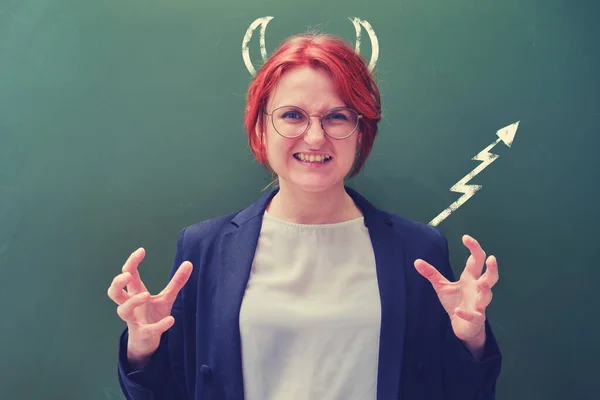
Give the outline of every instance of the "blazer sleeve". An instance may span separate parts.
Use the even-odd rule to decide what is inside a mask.
[[[449,317],[443,339],[443,381],[445,400],[494,400],[497,380],[500,374],[502,358],[498,344],[492,331],[489,319],[485,321],[486,337],[486,343],[481,360],[475,360],[461,340],[457,338],[453,331]],[[448,243],[446,237],[440,232],[442,237],[443,253],[442,267],[440,271],[448,280],[455,281],[449,258]]]
[[[182,348],[183,334],[183,305],[182,299],[185,286],[175,300],[171,314],[175,319],[175,324],[162,335],[158,349],[152,356],[149,362],[143,369],[134,371],[127,359],[127,351],[128,329],[124,330],[119,340],[118,359],[118,377],[121,389],[127,400],[154,400],[158,399],[185,400],[189,398],[185,391],[185,376],[183,370],[183,352]],[[180,232],[177,242],[177,248],[174,263],[169,277],[169,281],[181,263],[182,255],[183,240],[185,229]]]

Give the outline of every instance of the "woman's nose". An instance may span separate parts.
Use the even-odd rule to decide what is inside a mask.
[[[304,141],[312,148],[318,148],[323,145],[326,140],[326,135],[321,126],[320,121],[311,121],[310,125],[304,135]]]

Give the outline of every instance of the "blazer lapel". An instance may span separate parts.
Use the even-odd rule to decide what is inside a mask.
[[[381,400],[391,398],[390,395],[398,393],[403,354],[406,308],[405,271],[404,253],[400,239],[393,229],[393,223],[387,215],[376,208],[354,190],[346,188],[348,193],[363,212],[372,243],[375,256],[377,276],[380,294],[382,323],[380,333],[377,399]]]
[[[244,396],[241,341],[239,323],[240,308],[247,285],[262,223],[262,217],[268,203],[277,191],[272,191],[235,216],[230,225],[227,232],[222,236],[219,251],[222,262],[217,273],[217,284],[215,298],[215,331],[216,354],[218,358],[218,369],[221,373],[218,377],[224,385],[227,400],[242,400]]]

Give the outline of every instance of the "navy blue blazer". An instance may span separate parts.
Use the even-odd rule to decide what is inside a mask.
[[[127,399],[244,400],[239,313],[258,240],[263,215],[267,205],[279,189],[275,189],[242,211],[209,220],[187,227],[180,232],[171,277],[182,262],[188,259],[194,266],[191,277],[179,294],[173,308],[174,326],[162,335],[159,347],[146,367],[139,371],[132,371],[126,357],[127,329],[122,333],[119,344],[118,375],[121,387]],[[413,263],[419,257],[433,264],[447,279],[454,280],[445,236],[435,228],[377,209],[356,191],[347,187],[346,190],[363,213],[374,250],[382,313],[377,384],[377,400],[401,399],[406,400],[494,400],[496,382],[501,370],[501,354],[488,321],[486,322],[487,340],[483,357],[477,362],[452,331],[450,321],[430,283],[415,270]]]

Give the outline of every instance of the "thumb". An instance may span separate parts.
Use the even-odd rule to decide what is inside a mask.
[[[166,317],[155,323],[150,324],[136,325],[130,327],[130,331],[136,332],[135,336],[142,339],[146,339],[154,337],[160,337],[162,334],[173,326],[175,321],[174,317],[170,315]]]
[[[430,282],[436,291],[445,284],[449,283],[447,279],[433,266],[427,262],[421,259],[416,259],[414,262],[415,269],[426,279]]]
[[[168,300],[168,302],[172,304],[177,296],[180,290],[184,287],[191,275],[193,268],[192,263],[188,261],[184,261],[180,266],[171,279],[165,288],[159,294],[159,296],[165,296]]]

